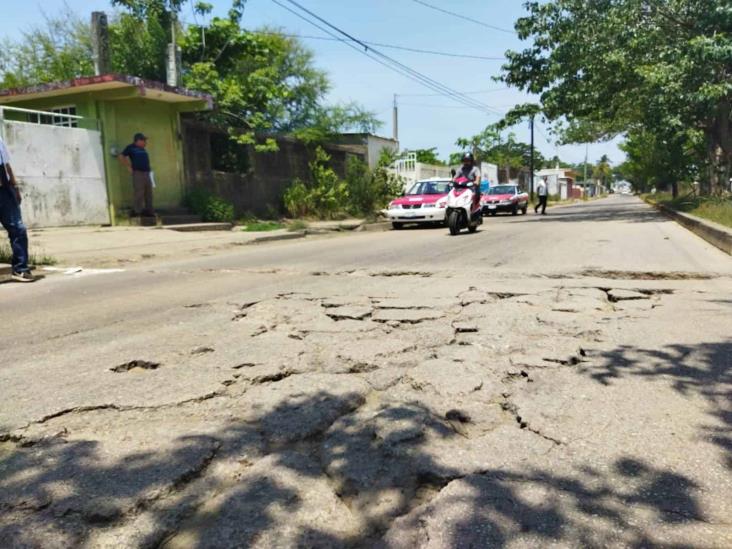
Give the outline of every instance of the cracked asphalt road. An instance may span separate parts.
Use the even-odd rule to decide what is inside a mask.
[[[31,286],[0,285],[0,307],[6,320],[0,337],[0,538],[2,547],[588,547],[730,547],[732,534],[732,260],[634,199],[618,197],[556,210],[547,217],[490,218],[477,235],[449,238],[444,229],[349,235],[236,250],[187,261],[148,264],[122,273],[75,278],[56,276]]]

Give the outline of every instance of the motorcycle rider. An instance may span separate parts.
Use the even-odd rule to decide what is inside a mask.
[[[455,174],[453,178],[453,182],[458,182],[458,180],[463,179],[473,183],[474,201],[474,207],[480,204],[480,178],[481,176],[479,168],[475,164],[474,154],[470,153],[464,153],[462,160],[462,166]]]

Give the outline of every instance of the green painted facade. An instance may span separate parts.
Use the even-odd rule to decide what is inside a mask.
[[[49,111],[56,108],[74,106],[78,115],[86,118],[79,122],[79,127],[101,130],[102,134],[106,180],[110,206],[111,219],[115,220],[115,213],[132,207],[132,178],[115,156],[131,142],[135,132],[143,132],[149,137],[148,150],[156,186],[154,190],[154,204],[156,208],[169,208],[181,206],[185,192],[180,113],[206,109],[205,101],[189,98],[184,101],[168,101],[141,97],[137,87],[75,93],[71,93],[49,97],[24,99],[21,95],[3,103],[8,106],[43,111]],[[27,120],[27,115],[19,112],[5,111],[6,119]]]

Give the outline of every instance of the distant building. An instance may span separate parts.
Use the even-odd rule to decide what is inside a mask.
[[[551,168],[540,170],[535,173],[535,180],[534,189],[539,180],[546,178],[548,189],[549,196],[556,196],[563,200],[570,198],[575,197],[575,182],[578,174],[571,169],[563,168]]]
[[[351,148],[357,153],[366,157],[369,168],[373,170],[377,167],[382,151],[386,149],[395,153],[399,152],[399,141],[392,139],[368,133],[344,133],[335,138],[332,142],[336,144]]]
[[[410,187],[417,181],[436,178],[451,179],[451,167],[446,165],[433,165],[417,162],[415,152],[410,152],[403,157],[398,159],[391,167],[391,171],[402,179],[404,183],[404,189],[406,190]]]

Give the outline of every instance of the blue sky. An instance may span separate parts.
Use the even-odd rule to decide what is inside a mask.
[[[379,133],[391,136],[391,107],[394,93],[399,94],[400,114],[400,141],[405,148],[427,148],[436,146],[443,157],[454,151],[457,137],[475,135],[498,117],[459,105],[444,97],[427,95],[434,92],[378,64],[339,42],[303,39],[315,53],[316,64],[328,73],[333,86],[328,100],[335,102],[357,101],[377,114],[384,123]],[[359,39],[416,48],[500,58],[507,49],[519,49],[522,43],[512,34],[493,30],[434,11],[412,0],[299,0],[303,5]],[[453,58],[379,48],[384,53],[427,76],[460,91],[500,112],[528,99],[521,93],[491,80],[499,73],[501,61]],[[37,23],[39,11],[55,13],[65,6],[84,16],[95,10],[112,11],[109,0],[31,0],[26,2],[13,2],[3,8],[3,35],[12,38],[18,37],[23,29]],[[514,20],[523,14],[523,0],[425,0],[431,4],[467,15],[497,27],[511,29]],[[246,27],[272,26],[297,35],[324,36],[322,32],[268,0],[249,0],[244,19]],[[536,145],[546,157],[558,154],[565,161],[579,162],[584,159],[585,145],[557,147],[550,142],[547,128],[537,124]],[[623,158],[615,143],[589,145],[589,161],[597,161],[602,154],[608,154],[615,163]],[[215,13],[223,15],[230,5],[230,0],[207,0],[215,6]],[[523,125],[513,129],[519,138],[528,141],[528,129]],[[182,18],[193,20],[192,10],[186,6]]]

